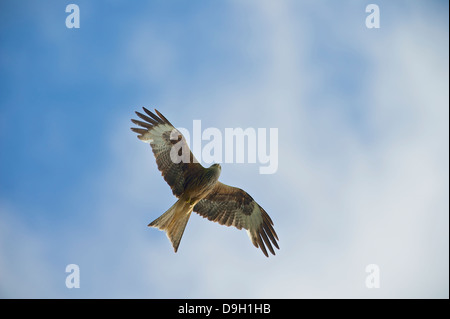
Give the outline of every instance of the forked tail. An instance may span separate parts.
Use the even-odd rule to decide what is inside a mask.
[[[157,228],[166,232],[167,237],[168,237],[172,244],[175,252],[177,252],[178,248],[186,226],[191,214],[193,209],[193,205],[188,204],[185,200],[179,199],[176,203],[163,214],[158,218],[149,224],[148,226]]]

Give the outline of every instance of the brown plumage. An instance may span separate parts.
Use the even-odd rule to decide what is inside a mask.
[[[136,112],[137,116],[144,121],[131,119],[131,122],[143,128],[130,128],[137,133],[139,139],[150,144],[155,157],[158,168],[161,172],[164,179],[170,186],[174,195],[178,198],[177,202],[161,216],[148,225],[165,231],[171,242],[176,253],[183,233],[192,211],[210,220],[226,226],[233,226],[239,229],[246,229],[253,244],[258,248],[268,257],[266,246],[273,255],[276,255],[273,246],[279,249],[277,242],[278,238],[273,226],[272,220],[262,207],[258,205],[250,195],[241,189],[226,185],[218,181],[221,170],[220,164],[214,164],[208,168],[204,168],[195,158],[190,150],[184,137],[161,113],[155,110],[156,115],[143,107],[145,114]]]

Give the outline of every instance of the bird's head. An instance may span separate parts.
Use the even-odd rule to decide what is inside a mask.
[[[221,168],[220,164],[213,164],[206,170],[207,174],[212,177],[213,175],[215,179],[215,180],[219,180],[218,179],[221,173]]]

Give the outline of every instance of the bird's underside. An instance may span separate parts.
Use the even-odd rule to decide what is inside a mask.
[[[217,222],[222,225],[233,226],[239,229],[245,228],[253,244],[258,248],[268,257],[267,248],[275,256],[274,246],[279,250],[277,234],[274,229],[272,220],[262,207],[257,204],[250,195],[241,189],[229,186],[218,181],[221,169],[220,164],[215,164],[208,168],[203,167],[194,157],[188,146],[184,137],[161,113],[155,110],[155,114],[143,107],[144,113],[135,112],[141,120],[131,120],[141,128],[130,128],[137,133],[140,140],[150,144],[158,167],[163,177],[171,188],[173,193],[178,199],[176,203],[158,218],[148,225],[165,231],[176,252],[192,211],[211,221]]]

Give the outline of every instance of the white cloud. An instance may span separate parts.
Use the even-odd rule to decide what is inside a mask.
[[[54,265],[46,259],[48,253],[47,240],[37,231],[26,226],[26,221],[17,216],[17,211],[9,204],[4,199],[0,203],[0,298],[48,298],[58,291],[57,282],[55,278]]]

